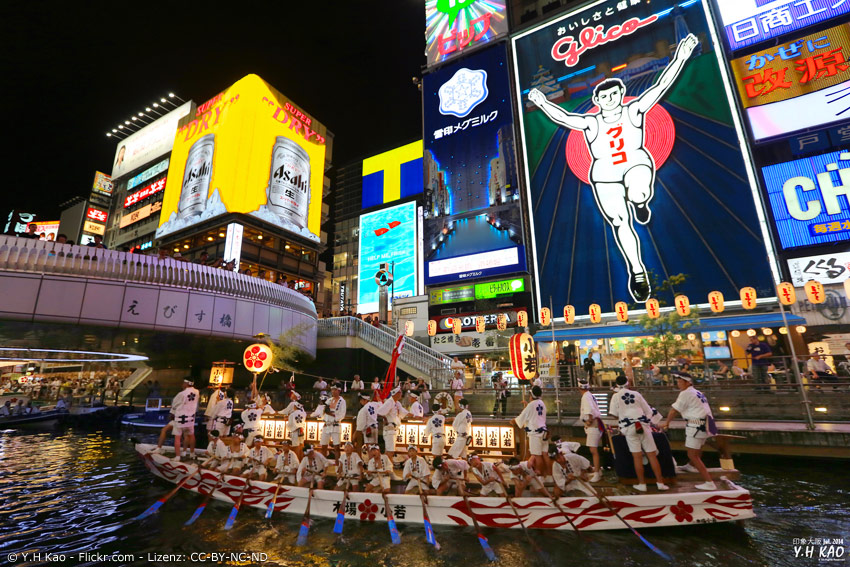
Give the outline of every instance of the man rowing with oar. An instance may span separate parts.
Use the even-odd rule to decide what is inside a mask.
[[[349,490],[358,491],[360,482],[363,476],[363,462],[359,454],[355,450],[353,443],[349,442],[344,443],[343,452],[336,462],[337,488],[345,490],[346,486]]]
[[[265,482],[267,478],[267,468],[272,468],[275,463],[275,455],[269,448],[263,445],[264,440],[262,434],[256,433],[253,438],[253,445],[247,456],[247,467],[243,476],[247,479],[254,479]]]
[[[468,477],[469,465],[465,460],[455,459],[444,459],[440,457],[435,457],[433,463],[434,473],[432,477],[432,485],[436,490],[438,496],[446,495],[451,488],[455,488],[460,496],[463,492],[465,483]]]
[[[576,490],[586,494],[592,495],[577,479],[585,479],[585,474],[584,470],[575,466],[577,464],[575,459],[568,460],[566,455],[554,444],[549,447],[549,456],[553,463],[552,468],[552,474],[555,485],[554,490],[554,494],[556,498],[566,494],[569,491]],[[589,469],[590,462],[578,455],[573,455],[583,460]]]
[[[404,493],[411,494],[416,494],[420,492],[420,486],[427,486],[430,482],[430,468],[425,458],[419,455],[416,445],[410,445],[408,448],[408,458],[404,464],[402,480],[407,480],[408,483]]]
[[[304,456],[299,465],[296,477],[297,478],[299,487],[306,487],[311,486],[314,481],[317,488],[323,489],[325,476],[328,463],[327,459],[321,454],[314,450],[310,444],[305,444],[303,450]]]
[[[300,461],[297,454],[291,448],[293,443],[288,439],[282,440],[282,450],[277,457],[275,467],[276,476],[273,482],[279,482],[283,476],[283,483],[290,485],[297,485],[296,475],[299,467]]]
[[[369,450],[369,456],[366,469],[366,476],[369,480],[365,487],[365,492],[372,492],[389,493],[391,486],[391,481],[394,477],[393,470],[393,463],[386,454],[382,454],[378,445],[372,445]]]
[[[509,474],[508,470],[501,462],[497,463],[486,461],[482,461],[478,455],[471,455],[468,460],[473,474],[481,485],[480,496],[486,496],[493,494],[500,496],[505,496],[505,492],[501,483],[500,477],[496,469],[504,467],[503,474]]]
[[[219,431],[214,429],[209,432],[210,438],[207,449],[207,459],[203,461],[202,466],[203,468],[216,469],[222,464],[222,460],[227,456],[227,446],[220,438]]]

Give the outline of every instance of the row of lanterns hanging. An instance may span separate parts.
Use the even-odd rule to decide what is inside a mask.
[[[825,302],[826,296],[823,285],[815,280],[810,280],[804,286],[807,299],[814,304],[821,304]],[[781,282],[777,287],[777,297],[782,305],[789,306],[796,303],[796,290],[790,282]],[[753,287],[745,287],[740,290],[740,299],[744,309],[751,310],[757,306],[757,293]],[[713,291],[708,294],[708,304],[713,313],[722,313],[725,308],[725,298],[721,291]],[[691,314],[691,303],[687,296],[681,294],[674,297],[674,304],[676,311],[680,316],[685,317]],[[657,299],[651,298],[645,302],[646,313],[652,319],[660,317],[660,306]],[[615,304],[614,311],[618,320],[625,323],[629,320],[628,304],[621,301]],[[589,314],[591,323],[600,323],[602,318],[602,308],[596,303],[589,305]],[[457,336],[462,332],[462,319],[455,317],[446,319],[446,323]],[[576,316],[575,306],[566,305],[563,310],[565,324],[573,324]],[[551,310],[547,307],[542,307],[539,312],[541,326],[548,326],[552,320]],[[517,325],[521,328],[528,327],[528,316],[525,310],[517,311]],[[496,325],[499,331],[506,331],[508,320],[507,315],[498,313]],[[475,320],[476,332],[483,333],[486,328],[486,319],[482,316],[477,316]],[[437,335],[438,325],[436,321],[428,320],[428,336]],[[405,333],[411,337],[414,332],[414,323],[408,320],[405,324]],[[850,297],[850,278],[844,284],[848,297]]]

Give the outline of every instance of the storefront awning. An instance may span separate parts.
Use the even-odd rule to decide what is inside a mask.
[[[688,333],[697,333],[713,331],[770,327],[784,326],[781,312],[748,315],[726,316],[706,316],[700,318],[699,325],[681,331]],[[627,324],[617,325],[556,329],[553,334],[556,341],[568,340],[599,339],[625,337],[644,336],[649,334],[638,327]],[[539,330],[534,337],[535,341],[542,342],[552,342],[552,330]],[[802,317],[786,312],[786,318],[788,325],[806,325],[806,320]]]

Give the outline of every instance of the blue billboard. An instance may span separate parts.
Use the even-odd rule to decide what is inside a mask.
[[[416,202],[410,202],[360,216],[359,260],[358,313],[370,313],[378,311],[379,291],[376,275],[383,264],[389,264],[387,269],[392,272],[393,280],[391,291],[390,306],[392,298],[412,297],[417,293],[417,229]]]
[[[706,2],[663,0],[627,3],[603,0],[514,36],[516,91],[522,93],[519,116],[533,238],[538,300],[548,305],[550,295],[557,313],[568,303],[586,318],[589,304],[600,304],[603,313],[611,313],[617,301],[641,305],[651,296],[672,303],[672,293],[660,289],[658,283],[677,273],[689,276],[674,292],[688,295],[693,304],[706,303],[709,291],[717,290],[736,298],[741,287],[756,287],[760,297],[774,297],[772,273],[778,277],[778,267],[764,241],[770,237],[758,214],[758,188],[751,184],[739,142],[740,125],[733,120],[731,93],[724,88]]]
[[[788,249],[850,240],[850,152],[836,151],[815,156],[763,167],[762,173],[781,248]]]
[[[426,75],[423,79],[424,129],[424,154],[423,161],[425,196],[424,219],[424,282],[428,285],[463,281],[526,270],[526,265],[512,121],[512,104],[505,45],[497,45]]]

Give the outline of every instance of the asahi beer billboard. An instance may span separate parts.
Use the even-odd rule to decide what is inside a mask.
[[[209,101],[199,107],[195,116],[182,122],[174,141],[157,238],[164,236],[226,213],[242,213],[251,215],[293,233],[317,242],[320,238],[321,204],[328,130],[256,75],[248,75]]]
[[[111,174],[113,180],[169,152],[174,144],[179,121],[192,111],[193,103],[189,101],[120,141],[117,146]]]
[[[618,300],[641,305],[649,298],[663,296],[656,283],[681,272],[689,277],[675,292],[688,295],[693,303],[706,303],[709,291],[719,290],[732,299],[743,286],[753,286],[761,297],[774,296],[772,276],[779,277],[773,251],[764,248],[769,239],[751,170],[744,163],[740,142],[743,131],[731,112],[732,96],[720,66],[707,4],[701,1],[681,3],[670,0],[602,0],[513,37],[522,140],[537,276],[537,294],[548,304],[550,295],[557,311],[571,303],[585,318],[590,304],[598,304],[610,314]]]

